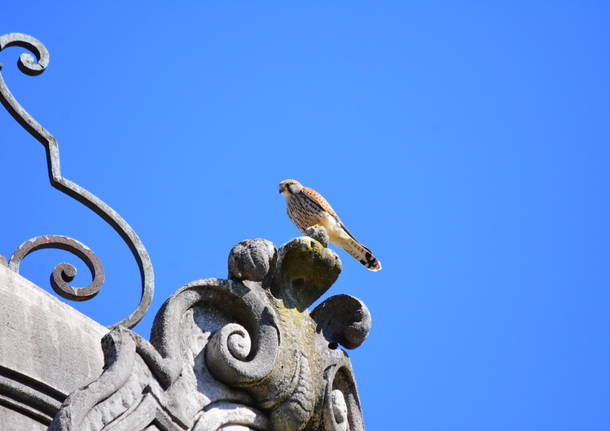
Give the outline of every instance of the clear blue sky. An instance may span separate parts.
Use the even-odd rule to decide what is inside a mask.
[[[0,33],[23,32],[41,39],[52,53],[48,71],[35,79],[21,75],[14,66],[19,47],[0,53],[6,79],[21,103],[59,139],[64,175],[104,199],[135,228],[152,256],[157,281],[154,304],[136,331],[148,337],[153,316],[164,300],[184,283],[205,277],[226,277],[227,252],[239,240],[264,236],[278,245],[297,235],[276,188],[280,180],[293,177],[323,193],[353,232],[381,258],[385,269],[371,274],[343,252],[344,272],[329,294],[349,293],[363,299],[373,314],[373,330],[364,345],[351,353],[368,430],[604,430],[610,429],[610,125],[610,4],[601,1],[399,2],[261,2],[131,2],[4,2],[0,16]],[[138,301],[139,281],[135,263],[117,235],[94,214],[48,185],[43,149],[5,113],[0,115],[0,173],[3,184],[0,253],[8,256],[22,241],[40,234],[59,233],[79,239],[98,253],[107,270],[107,283],[96,299],[74,306],[106,325],[126,317]],[[65,257],[62,252],[41,251],[24,261],[22,274],[47,288],[51,267]],[[82,265],[80,285],[90,282]]]

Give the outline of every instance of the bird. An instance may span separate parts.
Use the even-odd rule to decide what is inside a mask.
[[[293,179],[288,179],[280,182],[279,191],[285,198],[287,205],[287,213],[289,217],[301,232],[305,233],[308,228],[316,226],[323,226],[328,234],[330,242],[343,249],[368,269],[372,271],[379,271],[382,267],[380,262],[369,249],[360,243],[350,232],[324,197],[314,190],[304,186],[299,182]]]

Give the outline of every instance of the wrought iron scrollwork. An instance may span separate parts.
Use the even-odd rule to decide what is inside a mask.
[[[10,91],[0,72],[0,101],[18,123],[45,147],[50,181],[52,186],[82,203],[101,217],[118,233],[128,246],[139,267],[141,279],[141,297],[139,305],[128,317],[112,326],[134,327],[143,317],[151,303],[154,290],[154,275],[151,260],[141,240],[128,223],[115,211],[103,201],[82,187],[61,175],[59,150],[57,140],[21,106]],[[24,243],[13,255],[8,266],[17,271],[21,260],[30,253],[41,248],[59,248],[72,252],[83,260],[92,272],[93,283],[85,288],[73,288],[66,283],[74,277],[75,271],[71,265],[59,264],[52,273],[52,286],[63,296],[71,299],[84,300],[92,297],[100,290],[104,276],[100,262],[92,251],[77,241],[66,237],[54,236],[42,236]],[[14,46],[25,48],[32,52],[36,59],[29,53],[20,54],[18,66],[23,73],[36,76],[45,70],[49,62],[49,53],[41,42],[30,36],[18,33],[10,33],[0,37],[0,51],[7,47]]]
[[[9,262],[9,268],[18,273],[21,260],[31,253],[37,250],[50,248],[61,249],[70,252],[78,257],[85,262],[91,273],[92,281],[89,286],[82,288],[76,288],[66,284],[73,280],[76,274],[76,268],[68,263],[62,263],[57,265],[54,269],[51,275],[51,283],[55,291],[60,295],[68,299],[80,301],[89,299],[95,296],[100,290],[104,281],[104,271],[101,263],[99,259],[90,249],[80,242],[74,239],[62,236],[54,235],[46,235],[33,238],[22,244],[13,254]]]

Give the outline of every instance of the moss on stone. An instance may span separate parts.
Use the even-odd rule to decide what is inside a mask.
[[[317,241],[309,237],[299,237],[288,242],[280,249],[276,271],[276,279],[278,283],[279,295],[288,307],[294,307],[301,311],[310,305],[329,289],[336,280],[342,269],[342,265],[336,253],[329,249],[324,247]]]

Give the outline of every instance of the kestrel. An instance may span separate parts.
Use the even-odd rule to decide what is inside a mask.
[[[330,242],[343,249],[371,271],[379,271],[382,267],[380,261],[374,257],[371,251],[359,242],[355,238],[346,228],[328,202],[315,190],[303,186],[296,180],[288,179],[279,183],[279,192],[286,198],[288,216],[303,234],[310,227],[318,225],[324,227],[328,234]]]

